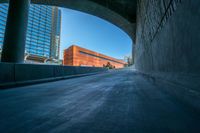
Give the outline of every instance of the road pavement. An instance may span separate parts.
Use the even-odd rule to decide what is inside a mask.
[[[159,80],[140,74],[131,69],[127,69],[123,70],[118,70],[91,76],[46,83],[9,89],[5,90],[0,90],[0,133],[66,133],[200,133],[200,112],[199,108],[200,102],[200,97],[192,93],[192,91],[187,91],[180,87],[180,86]]]

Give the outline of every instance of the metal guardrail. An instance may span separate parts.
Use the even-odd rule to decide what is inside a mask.
[[[178,4],[179,4],[183,1],[181,0],[170,0],[170,1],[165,10],[165,12],[162,18],[161,19],[161,20],[156,30],[156,31],[153,36],[151,40],[151,43],[153,41],[158,33],[167,21],[168,19],[177,8]]]

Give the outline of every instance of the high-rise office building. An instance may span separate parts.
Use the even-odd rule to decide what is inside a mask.
[[[26,43],[26,55],[34,56],[37,60],[37,57],[43,57],[44,59],[51,58],[55,59],[59,59],[60,38],[61,18],[61,11],[56,7],[51,6],[41,5],[32,4],[30,8],[29,15],[27,32]],[[8,4],[0,4],[0,49],[3,45],[3,42],[6,23],[7,14],[8,10]]]
[[[8,5],[6,4],[0,4],[0,48],[2,48],[4,37],[5,28],[6,24],[7,13],[8,9]]]
[[[53,12],[52,17],[53,15],[52,21],[53,25],[52,23],[52,37],[51,39],[52,43],[50,53],[51,58],[58,59],[59,59],[60,42],[60,38],[61,26],[61,9],[60,11],[57,7],[53,7]]]

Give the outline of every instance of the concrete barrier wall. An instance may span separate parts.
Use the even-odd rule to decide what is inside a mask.
[[[15,72],[14,68],[14,64],[2,63],[0,63],[0,84],[3,83],[10,82],[14,82],[15,78],[14,73]]]
[[[16,64],[14,65],[15,73],[15,81],[20,81],[31,80],[42,79],[52,77],[54,77],[54,66],[41,65],[37,65],[25,64],[27,65],[21,64]]]
[[[199,9],[200,1],[198,0],[151,0],[152,1],[145,0],[141,0],[138,4],[137,25],[136,45],[135,52],[136,52],[135,57],[136,68],[140,71],[147,73],[152,72],[160,72],[183,73],[200,74],[200,58],[199,54],[200,50],[200,13],[200,7]]]
[[[26,64],[20,64],[4,63],[0,63],[0,84],[12,83],[19,82],[27,81],[44,79],[62,77],[76,75],[91,73],[102,72],[108,70],[105,68],[85,67],[64,66],[52,65],[44,65]]]

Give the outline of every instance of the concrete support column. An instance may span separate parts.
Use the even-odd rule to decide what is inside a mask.
[[[28,15],[30,4],[30,0],[9,0],[9,7],[7,20],[5,33],[4,40],[2,55],[1,60],[3,62],[22,63],[24,62],[25,44],[26,39],[26,35],[28,20]]]

